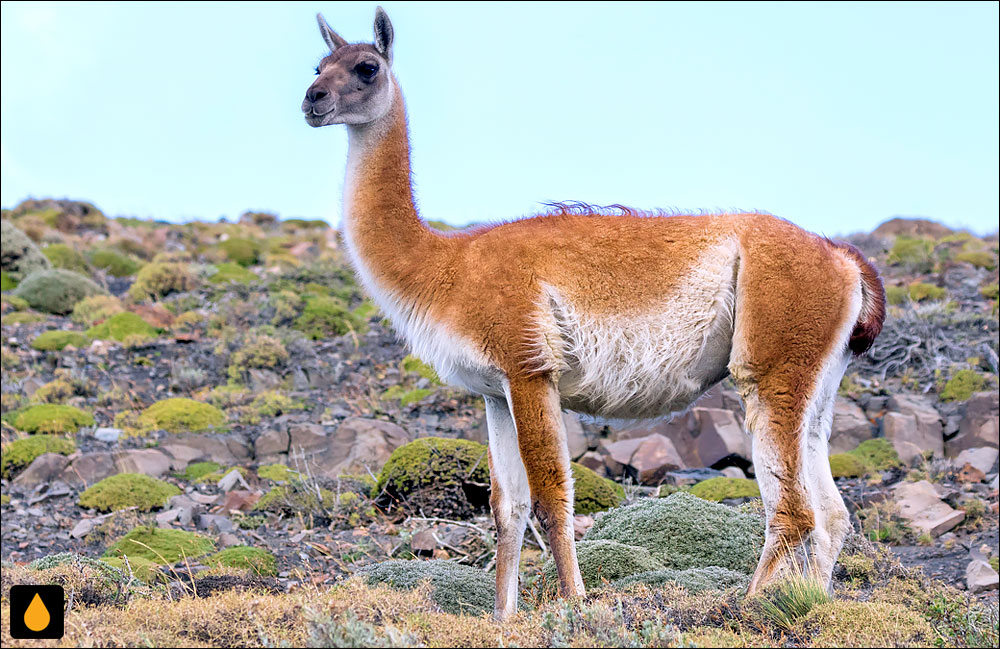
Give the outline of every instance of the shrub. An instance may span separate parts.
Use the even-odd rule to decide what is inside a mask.
[[[715,590],[727,590],[733,588],[744,590],[749,584],[749,575],[724,568],[715,566],[701,568],[693,568],[685,570],[670,570],[666,569],[634,574],[616,581],[611,585],[615,589],[624,589],[637,584],[643,584],[653,588],[659,588],[668,583],[674,583],[683,587],[692,594]]]
[[[265,549],[246,546],[233,546],[225,549],[205,559],[204,563],[209,566],[234,568],[248,570],[255,574],[266,576],[273,576],[277,574],[277,561],[275,556],[269,551]]]
[[[944,288],[928,283],[916,281],[908,284],[908,294],[910,299],[915,302],[920,302],[928,300],[933,301],[945,299],[947,292]]]
[[[817,647],[897,647],[930,646],[939,638],[926,619],[919,614],[898,603],[842,601],[816,602],[796,626],[801,634],[810,639],[810,645]]]
[[[148,511],[165,506],[170,498],[181,493],[180,489],[173,485],[143,474],[131,473],[122,473],[105,478],[84,491],[79,498],[78,503],[81,507],[92,508],[101,511],[114,511],[135,506],[139,511]]]
[[[108,557],[101,559],[101,561],[119,570],[124,574],[128,574],[130,569],[133,576],[146,584],[149,584],[168,581],[169,577],[161,571],[157,564],[147,559],[136,555],[127,557],[127,567],[125,557]]]
[[[423,511],[427,516],[467,517],[478,511],[485,511],[488,506],[488,486],[490,482],[486,446],[473,441],[429,437],[419,439],[396,449],[392,454],[380,473],[373,493],[381,506],[389,506],[397,502],[404,503],[416,511]]]
[[[440,608],[448,613],[478,615],[492,611],[495,591],[494,578],[488,573],[478,568],[440,560],[393,560],[361,567],[358,572],[368,585],[385,584],[397,590],[412,590],[429,581],[431,589],[431,597]]]
[[[74,592],[90,606],[104,605],[123,606],[136,595],[148,595],[148,591],[141,582],[104,561],[72,553],[65,552],[39,558],[27,565],[28,580],[20,583],[61,585],[67,592]],[[6,564],[4,570],[5,582],[4,587],[8,588],[6,580],[10,575]],[[18,584],[15,576],[14,585]]]
[[[898,306],[906,303],[909,298],[909,288],[893,285],[884,286],[886,298],[888,304]]]
[[[402,368],[405,372],[415,373],[422,377],[428,379],[432,384],[441,385],[441,381],[433,367],[425,363],[417,357],[412,355],[407,355],[403,360],[401,364]]]
[[[184,264],[169,262],[154,262],[146,265],[138,271],[135,281],[129,289],[129,295],[138,300],[153,298],[160,298],[175,292],[183,292],[195,289],[198,284],[197,280]]]
[[[599,587],[606,582],[612,582],[635,574],[663,570],[663,566],[655,559],[646,548],[633,546],[609,540],[584,540],[576,543],[578,562],[585,587],[589,589]],[[554,562],[551,558],[543,565],[542,572],[547,588],[554,590],[558,583],[557,570]]]
[[[344,302],[337,298],[320,295],[308,297],[302,315],[296,320],[295,328],[303,333],[312,340],[317,340],[345,334],[351,331],[360,332],[365,330],[366,323],[348,309]]]
[[[41,322],[47,319],[45,315],[33,312],[18,312],[5,315],[0,319],[0,323],[4,326],[23,324],[31,324]]]
[[[993,300],[997,300],[1000,295],[1000,284],[994,281],[994,283],[981,287],[979,292],[985,298]]]
[[[32,308],[49,313],[64,315],[70,313],[79,301],[89,296],[106,293],[90,279],[72,271],[61,269],[48,269],[33,272],[23,280],[15,291],[16,295],[26,300]]]
[[[338,506],[335,494],[327,489],[317,489],[310,485],[304,485],[296,480],[287,484],[275,486],[260,498],[253,508],[258,511],[270,511],[275,513],[294,514],[298,513],[315,516],[325,515]]]
[[[958,253],[954,258],[956,261],[965,262],[979,268],[983,268],[989,270],[993,270],[997,264],[995,256],[989,252],[984,250],[971,250]]]
[[[196,558],[207,554],[216,548],[211,539],[195,533],[178,530],[142,526],[132,530],[119,540],[106,551],[104,557],[118,557],[126,554],[130,559],[140,557],[161,565],[167,565],[175,563],[183,558]]]
[[[160,331],[153,327],[137,314],[129,312],[121,312],[110,317],[101,323],[88,329],[87,335],[97,339],[106,340],[115,340],[121,342],[128,340],[147,339],[155,338]]]
[[[8,295],[2,297],[2,302],[4,306],[14,311],[24,311],[30,308],[27,302],[21,298],[12,295]]]
[[[63,379],[56,379],[38,388],[31,396],[32,403],[60,403],[72,397],[77,391],[71,382]]]
[[[12,290],[17,287],[18,283],[7,271],[0,271],[0,290],[4,291],[8,291]]]
[[[35,435],[12,441],[2,446],[2,459],[0,463],[3,479],[9,479],[15,473],[28,466],[39,456],[46,453],[57,453],[63,455],[69,455],[76,451],[76,446],[73,440],[51,435]]]
[[[139,424],[143,430],[154,430],[161,429],[171,433],[192,432],[199,432],[222,427],[226,420],[225,415],[222,411],[212,405],[185,398],[170,398],[153,404],[144,410],[139,416]]]
[[[590,469],[574,462],[571,465],[574,484],[574,513],[579,514],[588,514],[606,510],[616,507],[625,499],[624,489],[620,484],[602,477]]]
[[[869,471],[881,471],[903,466],[895,449],[889,441],[883,438],[875,438],[861,443],[858,447],[847,453],[862,462]]]
[[[966,401],[971,397],[973,393],[981,391],[986,387],[986,378],[974,370],[970,369],[964,369],[958,371],[950,378],[941,391],[940,395],[941,401]]]
[[[124,307],[119,299],[110,295],[96,295],[82,299],[74,306],[71,317],[74,322],[85,325],[91,326],[112,316],[125,311]]]
[[[276,482],[287,482],[300,481],[305,477],[299,472],[291,469],[283,464],[272,464],[257,468],[257,475],[261,478],[267,479]]]
[[[75,432],[81,427],[94,425],[94,419],[90,414],[72,406],[52,404],[32,406],[20,412],[14,420],[14,426],[18,429],[30,433],[50,433],[55,434]]]
[[[83,274],[89,274],[90,268],[86,260],[83,255],[71,247],[65,244],[52,244],[42,249],[42,253],[47,257],[53,267],[74,271]]]
[[[115,277],[128,277],[134,275],[142,267],[141,263],[130,257],[115,250],[109,249],[101,249],[90,252],[89,258],[92,265],[96,268],[105,270],[111,275]]]
[[[89,337],[81,332],[56,330],[51,330],[43,333],[36,337],[31,344],[32,348],[41,351],[59,351],[70,345],[76,348],[82,348],[87,346],[90,342]]]
[[[849,453],[833,454],[829,458],[832,474],[834,478],[843,477],[856,477],[864,475],[868,472],[867,467],[863,461],[856,456]]]
[[[257,262],[260,250],[255,242],[245,238],[233,237],[219,243],[218,246],[229,260],[241,266],[250,266]]]
[[[243,380],[248,370],[254,368],[271,369],[283,366],[289,359],[289,353],[280,339],[270,335],[259,333],[251,333],[246,338],[242,347],[234,352],[230,358],[228,373],[230,377],[236,380]]]
[[[434,393],[433,389],[421,388],[407,389],[401,385],[394,385],[382,393],[381,398],[388,401],[398,400],[401,407],[406,407],[419,402],[428,396]]]
[[[327,229],[331,226],[327,222],[319,219],[310,220],[298,218],[290,218],[281,222],[284,227],[290,229]]]
[[[50,268],[51,264],[31,239],[9,221],[5,219],[0,221],[0,267],[8,276],[10,281],[17,283],[21,281],[33,272]],[[9,290],[6,286],[3,290]]]
[[[249,284],[257,279],[257,275],[239,264],[233,263],[220,263],[215,266],[215,272],[208,277],[209,282],[217,284],[221,284],[233,282],[241,284]]]
[[[933,254],[934,244],[932,240],[923,238],[916,238],[903,235],[897,237],[888,256],[889,263],[905,265],[918,272],[929,272],[933,266]]]
[[[255,418],[259,421],[259,417],[271,417],[297,410],[301,410],[304,406],[299,402],[279,392],[273,391],[268,391],[260,394],[251,402],[250,407],[252,414],[251,418]]]
[[[221,470],[224,466],[212,461],[206,461],[193,463],[188,465],[183,473],[179,477],[191,482],[196,482],[205,476]]]
[[[677,492],[665,498],[647,499],[607,512],[585,533],[584,540],[608,539],[645,548],[667,568],[684,570],[688,568],[718,566],[749,574],[755,569],[764,539],[764,523],[760,517],[723,505],[710,502],[684,492]]]
[[[703,499],[718,502],[725,499],[738,498],[760,497],[759,488],[755,480],[740,478],[716,477],[698,483],[692,486],[689,493]]]
[[[282,290],[270,295],[268,299],[269,305],[274,308],[275,312],[271,322],[275,325],[279,325],[292,320],[297,317],[304,303],[303,299],[295,292],[291,290]]]

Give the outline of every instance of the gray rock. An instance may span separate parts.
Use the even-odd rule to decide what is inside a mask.
[[[160,450],[164,451],[172,458],[171,469],[175,471],[181,471],[191,463],[206,460],[207,456],[203,450],[183,444],[173,443],[160,445]]]
[[[967,463],[986,475],[994,472],[994,468],[997,464],[998,457],[1000,457],[1000,450],[993,448],[983,447],[963,450],[953,461],[953,466],[960,470]]]
[[[211,531],[217,533],[231,532],[236,528],[231,520],[225,516],[214,514],[202,514],[198,516],[197,525],[198,529]]]
[[[709,468],[692,468],[673,471],[666,474],[666,481],[671,484],[678,486],[690,486],[702,481],[717,477],[723,477],[724,475],[721,471]]]
[[[174,460],[165,453],[156,449],[135,449],[133,450],[121,451],[114,454],[115,467],[119,473],[139,473],[154,477],[158,477],[166,473],[170,470]]]
[[[1000,586],[1000,577],[987,561],[980,559],[975,559],[968,564],[966,571],[966,579],[967,589],[974,594],[995,590]]]
[[[323,426],[309,422],[303,422],[290,425],[288,432],[290,452],[295,453],[305,452],[308,456],[311,451],[326,451],[329,441],[326,431]]]
[[[311,472],[315,475],[333,478],[343,474],[361,474],[376,473],[387,460],[395,449],[411,441],[411,436],[406,430],[390,422],[380,420],[355,417],[342,422],[332,434],[325,436],[325,447],[315,448],[312,454],[306,453],[306,462]],[[292,451],[296,450],[293,436]],[[290,428],[290,435],[294,435]]]
[[[576,461],[580,464],[594,471],[603,476],[605,468],[603,456],[594,451],[587,451]]]
[[[236,468],[230,471],[219,480],[217,484],[220,490],[224,492],[228,492],[234,489],[238,485],[240,484],[249,491],[249,487],[240,473]]]
[[[182,446],[200,451],[199,460],[208,460],[227,465],[242,464],[249,461],[252,456],[250,446],[243,436],[235,434],[204,434],[187,433],[171,435],[169,444],[164,444],[164,449],[171,453],[174,458],[179,458],[184,454],[190,455],[192,451],[179,449],[175,447]]]
[[[79,520],[69,534],[71,538],[78,539],[84,538],[103,522],[104,517],[98,517],[96,518],[87,518]]]
[[[45,453],[35,458],[30,465],[14,478],[11,484],[11,490],[21,493],[28,493],[40,485],[48,483],[62,474],[70,461],[67,457],[56,453]]]
[[[156,522],[159,527],[169,527],[169,524],[174,521],[179,519],[182,509],[180,508],[174,508],[157,513],[155,517]]]
[[[921,534],[925,533],[936,537],[954,528],[965,518],[965,512],[954,509],[942,501],[931,482],[924,480],[915,483],[905,482],[894,487],[895,497],[900,514],[914,530]]]
[[[637,484],[656,485],[660,483],[668,472],[683,468],[683,462],[671,441],[662,435],[654,434],[641,440],[628,464],[627,472]]]
[[[936,455],[941,455],[944,451],[943,426],[941,418],[935,413],[933,417],[926,413],[919,415],[895,412],[889,412],[882,419],[882,428],[884,437],[893,445],[903,462],[909,465],[925,451],[930,451]]]
[[[853,450],[861,443],[873,437],[875,430],[862,409],[849,399],[839,398],[835,401],[833,420],[830,439],[830,454],[843,453]]]
[[[118,441],[123,431],[121,429],[106,427],[99,427],[94,432],[94,437],[102,441],[108,442],[112,443]]]
[[[83,454],[71,461],[61,474],[60,479],[75,488],[86,488],[104,478],[117,473],[114,460],[111,453],[105,452]]]
[[[571,460],[575,460],[583,455],[589,448],[589,441],[577,415],[571,412],[563,412],[562,415],[566,434],[567,444]]]
[[[639,438],[625,439],[618,441],[603,440],[599,446],[599,451],[604,457],[604,461],[609,475],[616,478],[625,475],[627,467],[631,459],[633,454],[646,437]]]
[[[722,469],[721,468],[721,472],[725,477],[737,479],[746,479],[747,477],[743,470],[738,467],[734,466],[730,466]]]
[[[958,434],[946,444],[946,454],[950,457],[955,457],[964,450],[981,447],[999,448],[1000,444],[1000,410],[998,393],[994,391],[976,393],[966,402],[965,411],[960,424]]]
[[[697,440],[697,451],[702,465],[710,466],[727,459],[739,459],[748,463],[752,462],[751,447],[751,437],[744,432],[732,411],[712,408],[695,408],[693,411],[698,418],[700,430]]]
[[[224,548],[242,545],[243,541],[236,535],[230,532],[225,532],[219,535],[218,540],[219,544]]]

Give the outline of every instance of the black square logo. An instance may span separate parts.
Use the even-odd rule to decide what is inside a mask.
[[[23,585],[10,587],[10,636],[16,639],[60,639],[64,634],[64,611],[65,603],[63,587],[56,585]]]

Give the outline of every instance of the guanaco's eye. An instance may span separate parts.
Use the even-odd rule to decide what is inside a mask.
[[[371,63],[364,62],[356,65],[354,69],[357,74],[365,81],[371,81],[375,76],[378,71],[378,66]]]
[[[315,69],[315,75],[319,76],[318,75],[320,74],[320,70],[318,66]]]

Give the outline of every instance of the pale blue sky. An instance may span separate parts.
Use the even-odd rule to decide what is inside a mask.
[[[893,215],[922,215],[987,233],[998,228],[998,3],[845,4],[385,3],[396,32],[394,68],[408,102],[418,203],[424,216],[457,224],[532,214],[548,199],[647,207],[766,210],[826,235],[869,229]],[[347,135],[341,126],[314,130],[304,123],[298,106],[325,49],[312,16],[319,10],[348,41],[371,40],[374,3],[316,1],[304,3],[146,4],[2,3],[2,134],[0,203],[9,208],[27,196],[64,196],[91,200],[110,214],[177,220],[234,217],[246,209],[270,209],[285,216],[321,217],[339,223]]]

